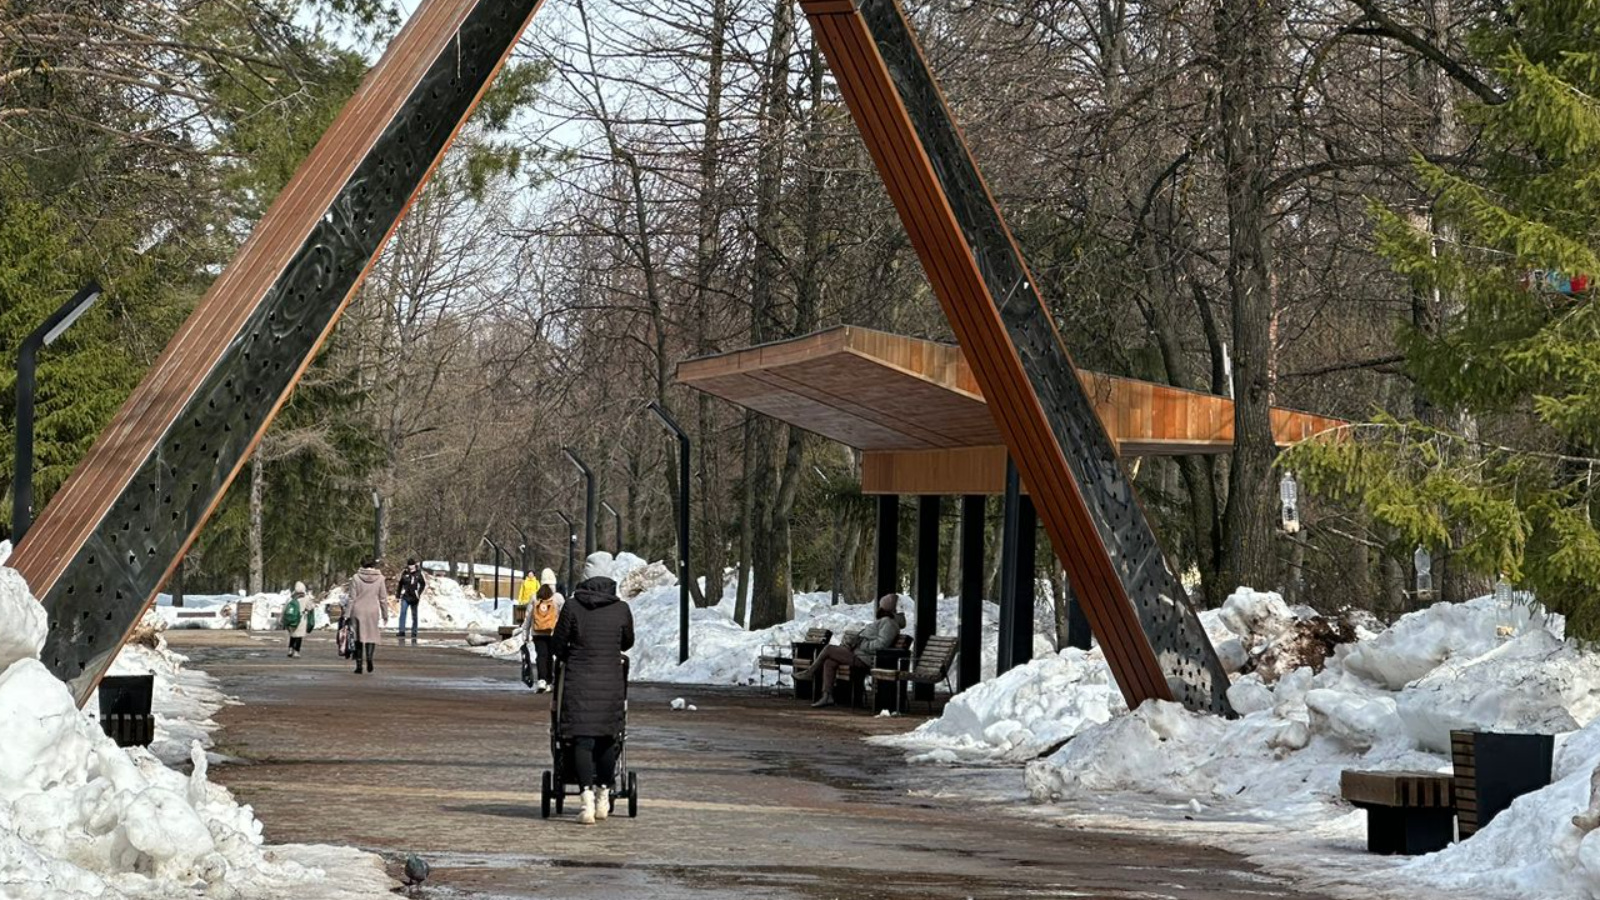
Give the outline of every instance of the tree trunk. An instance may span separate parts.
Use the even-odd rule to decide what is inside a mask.
[[[1269,205],[1266,191],[1272,154],[1270,71],[1278,14],[1271,5],[1216,0],[1214,18],[1220,75],[1219,107],[1229,239],[1227,278],[1232,305],[1234,412],[1235,434],[1225,515],[1227,542],[1223,581],[1228,587],[1247,585],[1259,588],[1272,583],[1274,521],[1269,497],[1275,448],[1270,424],[1273,308],[1269,254]]]
[[[252,456],[250,467],[250,481],[248,503],[248,540],[249,562],[248,593],[253,594],[264,593],[264,517],[265,465],[258,454]]]
[[[787,336],[778,308],[778,285],[784,265],[780,246],[782,218],[781,200],[790,105],[788,100],[789,56],[794,36],[794,16],[792,0],[775,0],[763,83],[756,177],[751,327],[753,342],[760,343]],[[746,481],[746,491],[754,491],[753,505],[751,629],[765,628],[787,619],[792,604],[789,592],[787,511],[780,496],[785,486],[776,458],[780,427],[764,418],[754,422],[753,467]]]

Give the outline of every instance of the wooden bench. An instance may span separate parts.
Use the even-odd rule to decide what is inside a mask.
[[[887,687],[886,696],[879,696],[874,705],[879,709],[888,709],[895,712],[905,712],[905,686],[920,684],[934,686],[944,683],[947,693],[954,693],[950,672],[959,647],[958,637],[934,635],[929,637],[913,661],[902,657],[894,667],[884,666],[875,667],[870,674],[880,691]],[[933,710],[934,698],[931,692],[928,701],[930,714]]]
[[[1372,853],[1413,855],[1437,851],[1447,846],[1454,837],[1454,777],[1432,772],[1408,771],[1368,771],[1346,770],[1341,773],[1341,796],[1355,806],[1368,812],[1368,849]]]
[[[518,630],[517,625],[503,625],[498,628],[499,637],[503,641],[512,638]]]
[[[787,654],[782,644],[766,644],[760,650],[758,656],[758,676],[763,687],[765,672],[773,671],[780,686],[784,667],[791,671],[808,666],[814,661],[817,647],[826,645],[831,638],[831,632],[826,629],[816,628],[807,631],[804,641],[790,643]],[[801,661],[797,666],[797,656]]]
[[[854,707],[863,705],[867,696],[868,683],[874,681],[872,673],[882,667],[892,667],[898,659],[909,658],[912,642],[911,635],[901,634],[896,639],[893,645],[877,652],[874,666],[861,671],[861,678],[856,677],[858,669],[854,666],[839,666],[832,689],[836,704]]]

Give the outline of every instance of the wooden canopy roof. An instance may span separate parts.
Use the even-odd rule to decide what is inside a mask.
[[[1005,452],[1001,437],[972,372],[959,347],[852,326],[841,326],[799,338],[682,362],[677,369],[678,382],[863,451],[863,489],[868,493],[996,493],[1003,487]],[[1230,399],[1159,384],[1079,370],[1112,442],[1123,455],[1218,453],[1232,448],[1233,407]],[[1339,419],[1274,408],[1271,423],[1280,446],[1344,424]]]

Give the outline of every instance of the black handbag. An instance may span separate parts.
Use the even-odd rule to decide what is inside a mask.
[[[534,665],[528,645],[525,643],[521,648],[520,652],[521,656],[521,679],[525,686],[532,688],[536,684]]]

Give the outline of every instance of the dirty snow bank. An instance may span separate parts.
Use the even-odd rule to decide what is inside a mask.
[[[1098,651],[1040,660],[954,699],[940,719],[888,741],[924,761],[1017,763],[1064,740],[1057,750],[1027,764],[1022,776],[1039,814],[1144,829],[1156,827],[1252,853],[1265,864],[1393,885],[1396,878],[1421,886],[1502,890],[1507,896],[1600,900],[1600,838],[1580,836],[1569,819],[1586,805],[1589,774],[1600,758],[1600,657],[1562,641],[1563,621],[1532,606],[1487,598],[1440,605],[1404,616],[1388,628],[1357,627],[1317,671],[1307,665],[1273,671],[1286,644],[1329,631],[1272,595],[1240,591],[1220,609],[1201,616],[1228,669],[1237,672],[1228,696],[1241,717],[1232,721],[1188,712],[1176,703],[1148,702],[1130,713],[1122,707]],[[1339,800],[1339,773],[1346,768],[1449,770],[1448,733],[1452,729],[1562,733],[1554,786],[1522,799],[1471,841],[1404,865],[1364,855],[1365,816]]]
[[[0,716],[7,730],[0,748],[0,896],[22,900],[98,898],[236,897],[317,899],[354,896],[385,897],[390,884],[377,857],[340,847],[263,846],[260,823],[224,789],[206,780],[207,759],[198,744],[191,748],[192,775],[183,775],[142,749],[121,750],[102,733],[95,719],[77,709],[66,687],[37,658],[46,633],[43,611],[15,570],[0,568]]]

